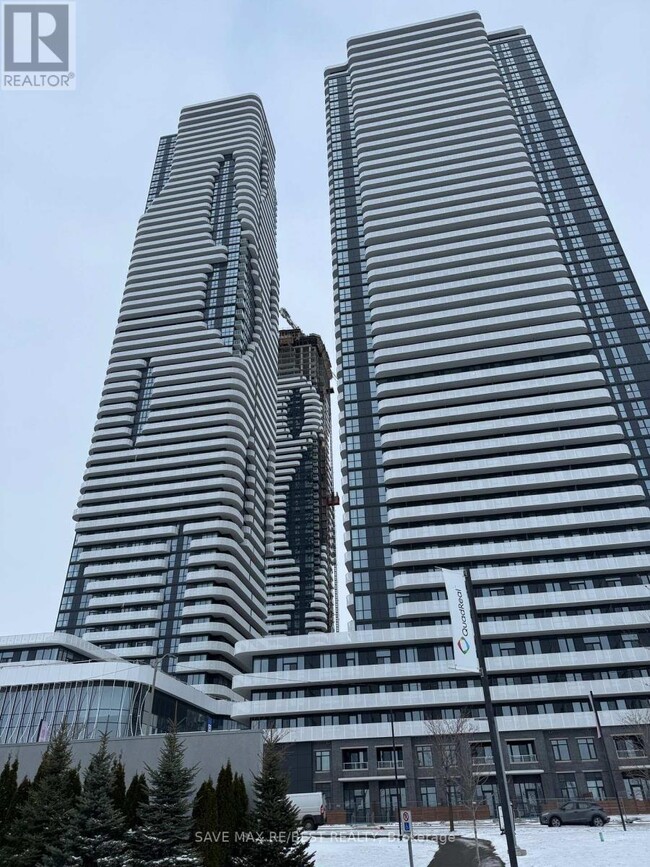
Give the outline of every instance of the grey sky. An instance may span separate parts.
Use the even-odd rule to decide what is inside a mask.
[[[78,84],[75,93],[0,93],[0,150],[2,331],[2,489],[0,634],[52,630],[73,536],[72,518],[94,421],[137,220],[143,208],[158,137],[175,131],[180,106],[248,91],[262,95],[276,145],[282,302],[304,330],[320,332],[334,355],[322,73],[325,66],[345,60],[345,39],[357,34],[472,9],[468,0],[189,0],[77,0]],[[534,37],[641,286],[648,286],[648,51],[650,4],[643,0],[486,0],[477,5],[489,31],[522,24]]]

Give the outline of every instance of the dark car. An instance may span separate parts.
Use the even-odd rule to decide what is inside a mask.
[[[596,826],[602,826],[610,820],[601,805],[595,802],[585,801],[568,801],[555,809],[542,813],[540,817],[540,822],[554,828],[566,824],[580,824]]]

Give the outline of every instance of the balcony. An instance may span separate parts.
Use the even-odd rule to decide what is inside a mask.
[[[536,755],[532,754],[510,754],[509,757],[511,764],[528,764],[537,763],[538,759]]]
[[[357,761],[355,762],[344,762],[342,765],[342,770],[347,771],[359,771],[368,769],[368,761]]]
[[[472,767],[484,767],[488,766],[490,767],[494,765],[494,758],[491,756],[472,756]]]
[[[379,761],[377,763],[377,770],[394,770],[395,768],[399,769],[403,769],[404,765],[403,760],[398,759],[396,765],[393,760]]]

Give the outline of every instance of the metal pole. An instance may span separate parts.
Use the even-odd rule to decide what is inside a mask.
[[[491,741],[499,796],[502,806],[503,820],[508,852],[510,867],[518,867],[517,850],[514,825],[511,809],[499,734],[494,714],[486,665],[482,644],[477,610],[472,588],[470,569],[466,567],[463,569],[466,585],[468,605],[474,630],[477,656],[479,664],[479,674],[483,690],[485,709]]]
[[[600,722],[599,714],[595,704],[595,700],[592,690],[589,693],[591,707],[595,715],[597,736],[603,741],[603,749],[611,783],[617,803],[622,824],[624,830],[627,830],[623,809],[617,787],[602,728]]]
[[[393,759],[395,786],[396,790],[397,809],[399,829],[399,838],[401,841],[403,836],[402,832],[401,807],[402,809],[399,783],[397,769],[397,758],[394,723],[394,711],[391,709],[390,715]]]
[[[149,705],[148,710],[144,711],[149,715],[149,734],[153,734],[153,709],[157,676],[159,666],[161,666],[165,659],[175,657],[175,654],[171,653],[167,653],[160,657],[156,657],[151,664],[153,668],[153,675],[151,687],[148,694],[151,697],[147,703]]]
[[[153,734],[153,708],[157,675],[158,665],[161,660],[157,658],[152,662],[153,672],[152,684],[149,693],[149,697],[148,708],[146,712],[148,717],[148,734]]]
[[[409,863],[410,867],[414,867],[414,865],[412,845],[411,835],[409,835],[407,839],[408,843],[408,847]]]

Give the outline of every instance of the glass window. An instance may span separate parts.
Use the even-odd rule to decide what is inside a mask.
[[[434,780],[420,780],[420,802],[421,806],[433,807],[437,805],[436,786]]]
[[[433,761],[432,748],[429,746],[416,746],[416,755],[418,766],[423,767],[433,767]]]
[[[295,657],[287,657],[282,660],[282,665],[281,667],[283,671],[289,671],[298,670],[298,659]]]
[[[555,739],[551,741],[552,750],[555,761],[570,761],[570,753],[567,739]]]
[[[395,767],[395,765],[399,768],[403,767],[403,754],[402,747],[396,747],[396,753],[394,753],[392,747],[381,747],[376,749],[377,757],[377,767],[380,769],[385,769]]]
[[[523,742],[512,742],[508,744],[509,757],[511,762],[516,763],[520,763],[535,762],[537,759],[534,741],[525,741]]]
[[[590,774],[585,776],[586,789],[595,800],[600,800],[605,798],[606,794],[603,780],[601,774]]]
[[[650,781],[642,776],[636,776],[624,773],[623,775],[626,795],[629,798],[637,800],[645,800],[650,799]]]
[[[314,754],[315,762],[315,772],[326,772],[330,771],[331,764],[330,755],[330,750],[316,750]]]
[[[363,770],[368,768],[368,751],[366,747],[361,749],[342,749],[342,764],[343,770]]]
[[[369,572],[354,572],[353,575],[353,582],[354,590],[358,592],[361,591],[370,591]]]
[[[645,756],[644,742],[642,738],[636,735],[628,736],[615,736],[614,739],[617,755],[618,758],[640,758]]]
[[[472,743],[470,747],[472,762],[473,765],[480,765],[491,764],[493,761],[492,745],[488,743]]]
[[[394,821],[400,804],[406,804],[406,791],[403,783],[401,783],[398,802],[397,794],[394,783],[390,782],[384,783],[379,782],[379,795],[380,821],[385,822]]]
[[[575,774],[563,773],[558,775],[558,781],[560,796],[563,799],[576,799],[578,796],[578,792]]]
[[[460,805],[462,802],[462,797],[459,785],[456,783],[451,783],[446,786],[448,803],[450,803],[453,805]]]
[[[369,596],[360,596],[360,595],[355,598],[355,611],[357,619],[368,620],[371,616],[371,600]]]
[[[597,758],[595,743],[594,738],[590,737],[586,737],[582,738],[578,738],[577,740],[580,758],[583,761],[593,760]]]
[[[346,811],[346,821],[350,823],[363,823],[369,821],[369,810],[370,802],[368,785],[348,784],[344,784],[344,807]]]
[[[459,751],[458,744],[441,744],[441,755],[443,764],[447,768],[452,767],[457,765],[459,756]]]

